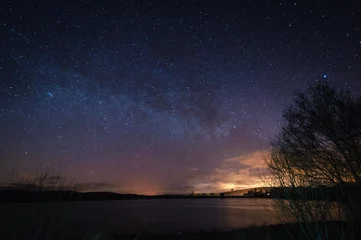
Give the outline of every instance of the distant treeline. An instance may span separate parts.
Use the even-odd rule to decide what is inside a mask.
[[[135,199],[149,199],[157,197],[158,198],[171,198],[182,197],[182,195],[167,195],[151,196],[132,194],[120,194],[109,192],[88,192],[64,191],[44,191],[22,190],[0,190],[0,203],[31,203],[38,202],[59,202],[82,201],[91,201],[112,200]]]
[[[172,194],[149,196],[145,195],[131,194],[121,194],[110,192],[87,192],[65,191],[38,191],[30,190],[12,189],[7,190],[0,190],[0,203],[28,203],[51,202],[60,202],[83,201],[124,200],[129,199],[166,199],[189,198],[219,198],[219,195],[199,195],[195,196],[185,195],[176,195]]]
[[[14,189],[0,190],[0,203],[23,203],[46,202],[59,202],[82,201],[122,200],[127,199],[166,199],[189,198],[263,198],[307,200],[324,200],[339,201],[351,192],[358,194],[359,189],[355,186],[351,185],[344,185],[346,186],[328,187],[312,187],[282,188],[278,187],[270,188],[264,191],[254,191],[250,190],[242,195],[234,196],[221,193],[219,194],[208,194],[186,195],[162,195],[150,196],[134,194],[121,194],[109,192],[87,192],[65,191],[40,191],[28,190]]]
[[[354,194],[355,196],[359,196],[361,189],[357,185],[351,184],[344,184],[331,187],[322,186],[320,187],[297,187],[291,188],[293,187],[284,188],[278,187],[272,188],[268,191],[269,197],[274,198],[286,199],[303,200],[323,200],[338,201],[342,201]]]

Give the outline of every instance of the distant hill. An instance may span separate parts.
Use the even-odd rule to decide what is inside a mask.
[[[82,201],[124,200],[127,199],[173,199],[208,198],[276,198],[286,198],[293,197],[303,199],[322,199],[326,196],[334,198],[339,194],[336,188],[318,187],[320,188],[305,188],[299,187],[295,189],[287,188],[278,188],[262,187],[260,188],[245,189],[239,190],[229,191],[217,194],[207,194],[207,193],[187,195],[158,195],[152,196],[133,194],[121,194],[110,192],[79,192],[66,190],[58,191],[44,190],[46,191],[40,191],[25,189],[0,189],[0,203],[19,203],[42,202],[59,202]]]
[[[152,196],[133,194],[120,194],[112,192],[80,192],[69,190],[59,190],[57,191],[44,189],[40,191],[35,189],[10,187],[10,188],[4,187],[0,189],[0,203],[4,203],[45,202],[58,202],[81,201],[92,201],[113,200],[136,199],[163,199],[186,198],[209,198],[232,197],[266,197],[266,195],[261,195],[257,193],[264,193],[268,192],[270,188],[259,188],[238,190],[221,193],[206,193],[187,195],[177,194],[179,195],[172,194],[158,195]]]
[[[110,192],[87,192],[65,191],[41,191],[18,189],[4,189],[0,191],[0,203],[15,203],[48,202],[59,202],[82,201],[93,201],[114,200],[137,199],[159,199],[200,198],[219,198],[223,196],[220,194],[208,194],[186,195],[176,195],[172,194],[149,196],[145,195],[131,194],[121,194]],[[229,192],[224,193],[223,197],[265,197],[263,196],[248,195],[246,194],[254,189],[247,189],[245,190],[240,190]],[[256,192],[260,192],[258,188]]]
[[[110,192],[87,192],[65,191],[37,191],[33,190],[13,189],[4,189],[0,191],[0,203],[13,203],[52,202],[59,202],[82,201],[96,201],[115,200],[138,199],[166,199],[189,198],[219,198],[219,194],[218,196],[203,195],[199,196],[179,195],[158,195],[152,196],[133,194],[121,194]]]
[[[141,195],[133,194],[121,194],[110,192],[88,192],[64,191],[36,191],[32,190],[12,189],[6,190],[0,190],[0,203],[6,203],[43,202],[58,202],[81,201],[91,201],[112,200],[135,199],[140,199],[153,198],[150,196]]]

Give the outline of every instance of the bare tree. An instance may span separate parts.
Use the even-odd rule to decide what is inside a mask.
[[[341,90],[336,90],[323,82],[308,89],[307,93],[297,93],[292,105],[286,110],[283,116],[284,120],[280,133],[272,143],[272,152],[267,161],[268,168],[271,174],[272,185],[281,187],[284,197],[288,198],[288,201],[279,201],[283,215],[287,215],[299,222],[326,220],[331,219],[335,212],[335,201],[347,205],[346,219],[359,222],[361,215],[360,209],[361,196],[361,99],[352,95],[349,91]],[[312,233],[308,228],[308,235],[311,240],[320,229],[314,229]],[[314,201],[299,201],[312,199]],[[324,189],[333,189],[329,191]]]
[[[14,179],[12,185],[17,185],[24,188],[29,190],[42,191],[57,191],[76,190],[76,184],[72,181],[58,172],[51,171],[47,169],[42,169],[35,173],[31,173],[23,174]]]
[[[75,182],[71,181],[66,177],[57,172],[43,168],[34,173],[24,173],[15,177],[9,185],[16,192],[9,200],[11,201],[20,202],[24,217],[20,222],[20,227],[17,227],[18,222],[13,222],[13,236],[17,236],[20,234],[24,234],[24,239],[53,239],[53,235],[58,231],[58,227],[57,215],[54,215],[54,206],[50,204],[41,204],[44,202],[59,202],[68,201],[76,198],[77,194],[74,192],[77,190]],[[33,203],[30,206],[29,203]]]

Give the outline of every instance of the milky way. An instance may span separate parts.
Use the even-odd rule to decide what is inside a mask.
[[[278,131],[282,117],[282,111],[291,101],[294,91],[301,91],[320,80],[329,81],[331,85],[350,89],[355,94],[361,93],[361,16],[356,1],[342,4],[331,1],[117,1],[14,1],[1,1],[0,94],[0,180],[6,182],[14,177],[49,169],[82,183],[85,190],[102,190],[122,192],[148,193],[204,191],[217,191],[257,186],[259,181],[256,175],[272,139]]]

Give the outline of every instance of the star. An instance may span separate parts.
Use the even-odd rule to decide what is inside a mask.
[[[0,47],[0,122],[2,150],[0,173],[0,182],[10,181],[14,175],[24,174],[25,168],[35,172],[45,166],[62,170],[67,177],[83,182],[90,180],[106,192],[110,184],[116,186],[117,191],[142,193],[151,191],[160,192],[222,191],[223,186],[248,186],[256,180],[252,173],[260,164],[262,157],[252,157],[252,165],[245,171],[240,164],[229,168],[230,158],[246,162],[248,157],[261,155],[269,149],[270,143],[281,128],[282,114],[296,91],[302,91],[320,79],[337,88],[348,86],[353,93],[361,92],[359,81],[361,70],[358,22],[353,20],[351,9],[340,6],[335,19],[333,7],[325,1],[319,1],[316,8],[310,4],[288,4],[271,1],[235,1],[231,4],[217,1],[197,1],[197,6],[181,1],[171,4],[166,1],[118,1],[95,4],[85,1],[80,4],[65,0],[47,4],[35,4],[25,1],[14,10],[12,1],[4,1],[1,14],[3,29],[0,34],[4,40]],[[343,36],[355,41],[339,41]]]

